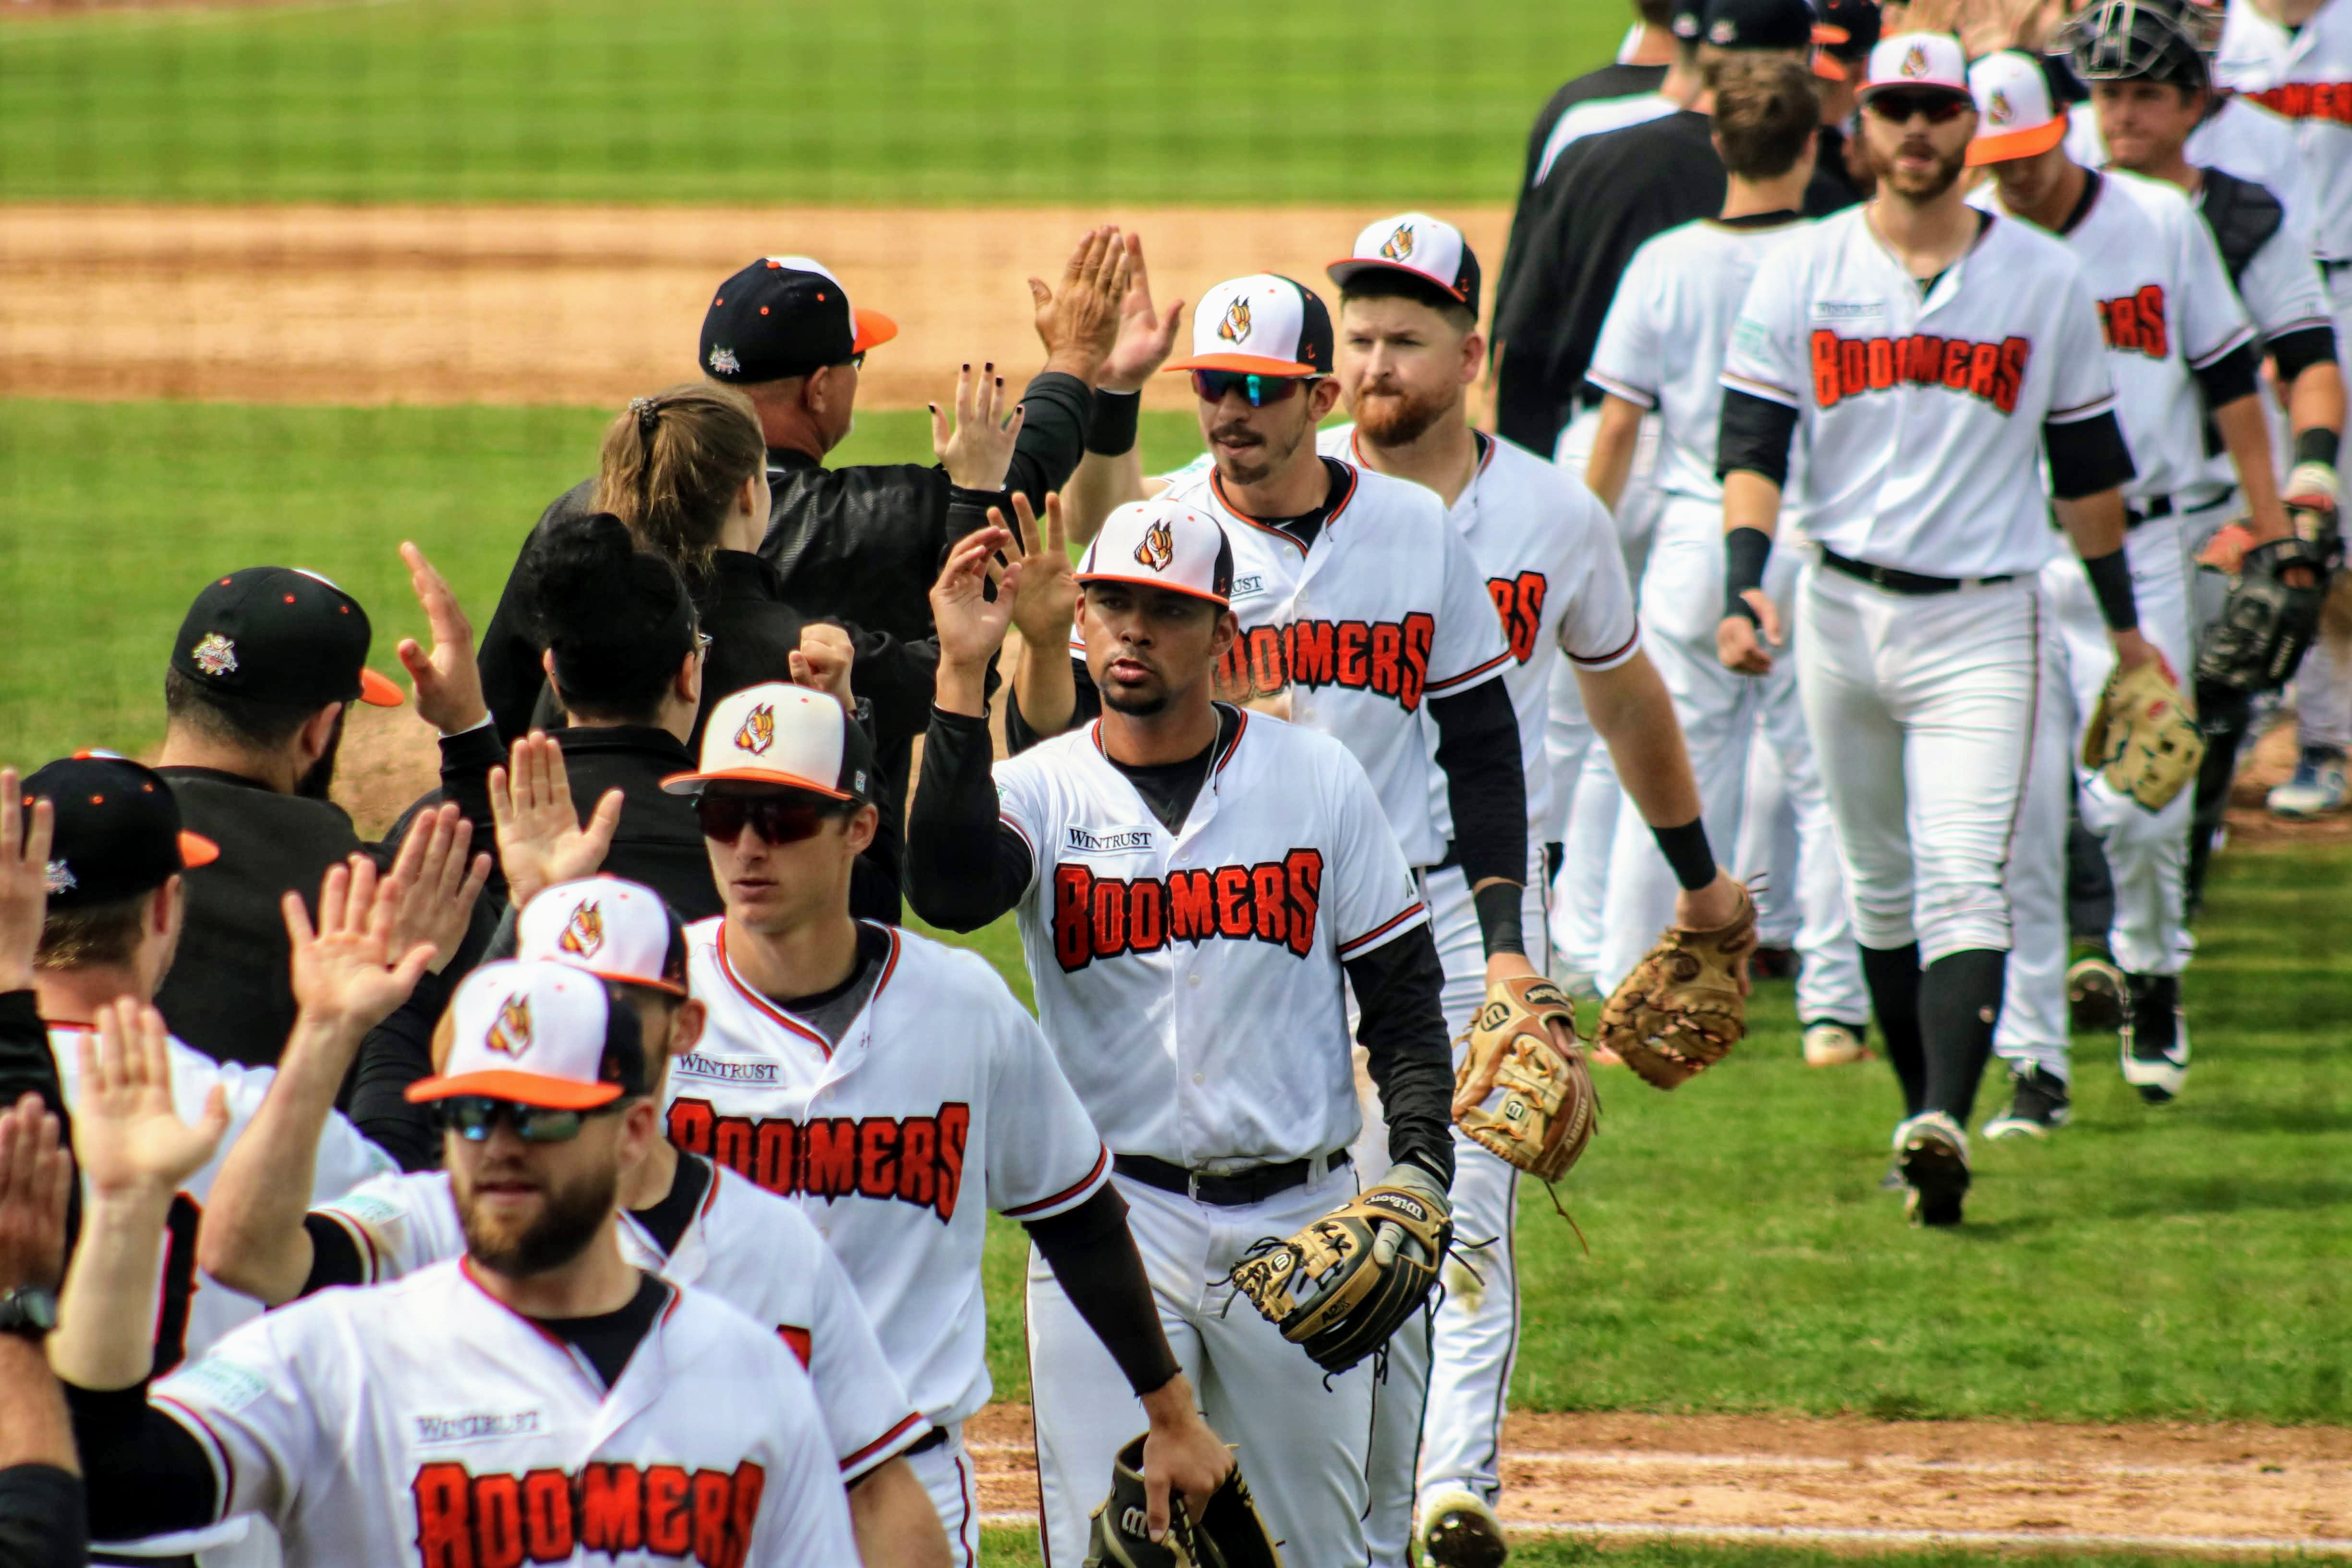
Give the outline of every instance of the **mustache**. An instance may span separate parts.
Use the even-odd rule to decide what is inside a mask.
[[[1211,439],[1244,445],[1263,445],[1265,438],[1242,421],[1230,421],[1213,427],[1211,432]]]

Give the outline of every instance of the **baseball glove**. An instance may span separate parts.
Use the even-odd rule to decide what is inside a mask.
[[[1119,1451],[1114,1462],[1110,1494],[1093,1512],[1089,1544],[1083,1568],[1280,1568],[1280,1559],[1237,1466],[1223,1484],[1201,1505],[1197,1521],[1181,1500],[1171,1507],[1169,1531],[1161,1542],[1150,1540],[1142,1459],[1144,1438],[1139,1436]]]
[[[1433,1177],[1410,1163],[1401,1163],[1348,1204],[1286,1238],[1264,1240],[1253,1246],[1231,1272],[1231,1282],[1269,1321],[1329,1373],[1342,1373],[1381,1348],[1423,1304],[1435,1282],[1452,1238],[1451,1207]]]
[[[2111,675],[2084,732],[2082,764],[2101,773],[2111,789],[2151,812],[2162,811],[2198,776],[2206,746],[2190,705],[2158,660],[2152,660],[2127,672],[2119,668]]]
[[[1533,976],[1494,982],[1464,1038],[1464,1055],[1456,1072],[1452,1116],[1463,1133],[1507,1163],[1548,1183],[1558,1181],[1579,1160],[1597,1128],[1598,1097],[1576,1040],[1572,1006],[1552,982]],[[1566,1043],[1552,1034],[1552,1024],[1559,1025]]]
[[[2344,546],[2340,532],[2340,481],[2336,470],[2331,465],[2308,461],[2297,464],[2287,477],[2282,496],[2295,536],[2307,545],[2329,572],[2342,564]]]
[[[1743,885],[1737,914],[1726,924],[1706,931],[1669,926],[1603,1005],[1598,1039],[1654,1087],[1670,1090],[1718,1061],[1744,1037],[1747,990],[1745,964],[1757,944],[1756,908]]]
[[[2312,545],[2298,538],[2284,538],[2248,548],[2241,561],[2239,574],[2220,618],[2208,627],[2198,652],[2194,676],[2199,689],[2215,689],[2248,695],[2280,689],[2291,679],[2318,630],[2326,595],[2324,566]],[[2287,569],[2298,566],[2309,568],[2314,586],[2293,586],[2283,579]]]

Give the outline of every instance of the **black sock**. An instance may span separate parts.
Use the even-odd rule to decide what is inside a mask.
[[[1859,948],[1862,967],[1887,1056],[1898,1078],[1904,1096],[1906,1119],[1918,1113],[1924,1103],[1927,1076],[1920,1027],[1920,952],[1916,942],[1896,949]]]
[[[1992,1050],[1995,1027],[2002,1005],[2007,952],[2001,950],[1965,950],[1944,956],[1924,968],[1919,985],[1920,1030],[1927,1068],[1926,1109],[1946,1110],[1965,1130],[1971,1115],[1978,1089]]]

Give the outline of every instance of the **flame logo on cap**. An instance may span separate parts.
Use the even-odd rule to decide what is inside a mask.
[[[64,859],[49,859],[45,865],[45,891],[49,895],[61,895],[71,891],[78,887],[78,880]]]
[[[558,940],[558,949],[583,958],[592,957],[604,944],[604,930],[599,905],[593,901],[581,904],[573,912]]]
[[[1222,339],[1238,344],[1245,341],[1251,331],[1251,310],[1246,296],[1237,296],[1230,302],[1217,329],[1217,335]]]
[[[227,637],[218,633],[209,633],[198,641],[192,649],[192,657],[199,670],[208,676],[217,678],[236,672],[240,668],[234,643]]]
[[[2000,126],[2010,124],[2014,117],[2013,110],[2004,89],[1995,89],[1990,95],[1988,109],[1988,119],[1992,125]]]
[[[733,743],[739,750],[756,755],[765,753],[772,744],[775,726],[772,707],[766,703],[753,709],[746,717],[735,734]]]
[[[1409,224],[1400,224],[1380,248],[1379,255],[1385,259],[1402,263],[1412,256],[1415,245],[1415,237]]]
[[[732,350],[724,346],[714,346],[710,351],[708,363],[711,371],[717,375],[730,376],[740,374],[741,368],[738,357]]]
[[[512,1058],[519,1058],[530,1047],[532,1025],[530,999],[527,994],[518,993],[506,1000],[485,1040],[486,1048]]]
[[[1166,520],[1162,519],[1150,523],[1134,553],[1134,559],[1157,572],[1164,572],[1172,560],[1172,532]]]
[[[1908,48],[1898,68],[1900,75],[1910,78],[1925,77],[1928,71],[1929,66],[1924,45],[1913,44]]]

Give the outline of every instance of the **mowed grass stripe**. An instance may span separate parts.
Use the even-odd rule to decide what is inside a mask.
[[[200,26],[160,17],[0,23],[0,196],[230,201],[530,201],[982,204],[1066,201],[1364,202],[1387,205],[1508,197],[1533,112],[1559,81],[1607,60],[1632,14],[1619,0],[1500,0],[1445,8],[1412,0],[1299,0],[1274,8],[1230,0],[875,0],[845,7],[723,0],[653,6],[624,0],[410,0],[383,5],[204,15]]]

